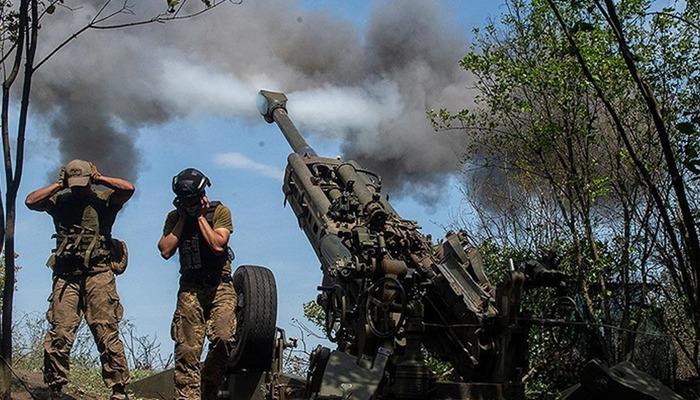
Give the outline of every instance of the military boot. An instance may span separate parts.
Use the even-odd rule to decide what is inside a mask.
[[[64,396],[62,390],[62,386],[58,385],[56,386],[51,386],[49,387],[50,391],[50,400],[63,400]]]
[[[112,387],[112,395],[110,396],[110,400],[127,400],[129,399],[125,389],[124,385],[116,385]]]

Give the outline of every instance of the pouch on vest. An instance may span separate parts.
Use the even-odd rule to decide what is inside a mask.
[[[56,239],[56,247],[47,265],[61,269],[67,266],[73,269],[72,271],[62,271],[72,273],[91,272],[95,272],[95,266],[104,263],[110,259],[111,253],[108,243],[109,237],[98,233],[94,230],[76,225],[68,230],[55,233],[52,237]]]
[[[180,272],[202,269],[202,260],[200,248],[200,239],[199,234],[195,234],[192,238],[182,240],[178,252],[179,250]]]
[[[115,275],[119,275],[123,273],[126,269],[128,265],[128,250],[127,246],[125,242],[117,239],[112,238],[110,242],[111,247],[110,266]]]

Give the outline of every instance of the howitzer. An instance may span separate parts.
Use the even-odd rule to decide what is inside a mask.
[[[311,354],[306,378],[285,374],[282,361],[285,349],[295,346],[295,339],[288,340],[283,330],[275,327],[277,295],[273,272],[261,266],[240,265],[233,278],[238,296],[236,339],[230,354],[226,381],[219,394],[222,399],[239,400],[334,399],[417,399],[516,400],[524,398],[523,378],[528,366],[528,334],[530,320],[519,307],[523,288],[560,285],[562,275],[534,261],[510,269],[508,277],[495,286],[487,278],[479,251],[467,244],[465,232],[450,232],[436,245],[429,236],[422,234],[416,221],[402,219],[382,192],[381,179],[355,162],[321,157],[309,146],[287,115],[285,94],[261,90],[260,111],[268,123],[277,123],[293,150],[288,159],[283,186],[284,195],[320,261],[323,275],[317,300],[325,312],[324,330],[328,338],[338,346],[333,350],[319,345]],[[595,362],[587,364],[580,383],[563,393],[565,399],[617,398],[621,399],[679,399],[657,381],[626,364],[611,367]],[[171,372],[165,372],[132,384],[131,389],[144,398],[172,398]],[[426,354],[450,363],[457,378],[452,382],[437,381],[427,365]]]
[[[478,250],[467,246],[465,232],[450,232],[437,246],[422,232],[416,222],[402,218],[392,207],[383,193],[380,177],[355,162],[321,157],[309,146],[289,118],[286,108],[286,95],[261,90],[259,108],[266,121],[276,123],[294,151],[288,158],[283,187],[284,194],[321,263],[323,278],[317,301],[325,311],[325,331],[329,339],[337,344],[337,350],[318,349],[312,354],[307,389],[309,396],[326,398],[347,396],[352,391],[352,398],[392,398],[404,399],[440,397],[440,388],[426,364],[425,353],[450,362],[462,382],[456,389],[473,397],[518,399],[523,397],[521,379],[527,368],[527,328],[519,317],[519,298],[526,278],[524,273],[514,270],[504,284],[496,287],[487,279]]]

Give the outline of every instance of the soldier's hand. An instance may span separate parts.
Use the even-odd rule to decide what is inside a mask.
[[[65,166],[62,166],[59,172],[58,177],[56,182],[61,188],[65,188],[67,186],[66,177],[66,171]]]
[[[206,196],[202,196],[201,201],[200,212],[200,216],[205,217],[206,217],[207,212],[209,207],[209,202],[207,197]]]
[[[102,176],[102,175],[97,168],[95,164],[91,163],[90,162],[91,168],[91,178],[92,182],[99,182],[99,180]]]
[[[178,215],[178,219],[181,220],[185,220],[188,216],[186,211],[184,207],[181,206],[177,206],[176,209]]]

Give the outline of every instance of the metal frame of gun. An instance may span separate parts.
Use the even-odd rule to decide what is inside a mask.
[[[425,398],[437,387],[424,359],[425,350],[450,363],[469,390],[480,393],[512,393],[514,399],[522,397],[521,378],[527,368],[527,329],[518,319],[520,295],[526,276],[520,271],[511,271],[511,279],[499,287],[492,286],[484,272],[482,260],[476,249],[467,247],[464,232],[450,232],[439,245],[433,244],[431,238],[422,234],[416,222],[404,219],[393,209],[381,191],[381,180],[377,175],[363,169],[356,162],[319,157],[295,128],[286,111],[286,95],[261,90],[260,111],[266,121],[277,123],[294,152],[289,155],[283,187],[284,194],[321,263],[323,279],[317,301],[325,311],[325,327],[328,338],[336,343],[344,358],[350,357],[358,368],[372,369],[381,354],[391,353],[374,387],[384,395],[399,398]],[[333,368],[332,355],[316,365],[325,367],[324,372],[310,371],[311,386],[319,397],[337,397],[339,388],[328,387],[327,382],[348,380],[347,367]]]

